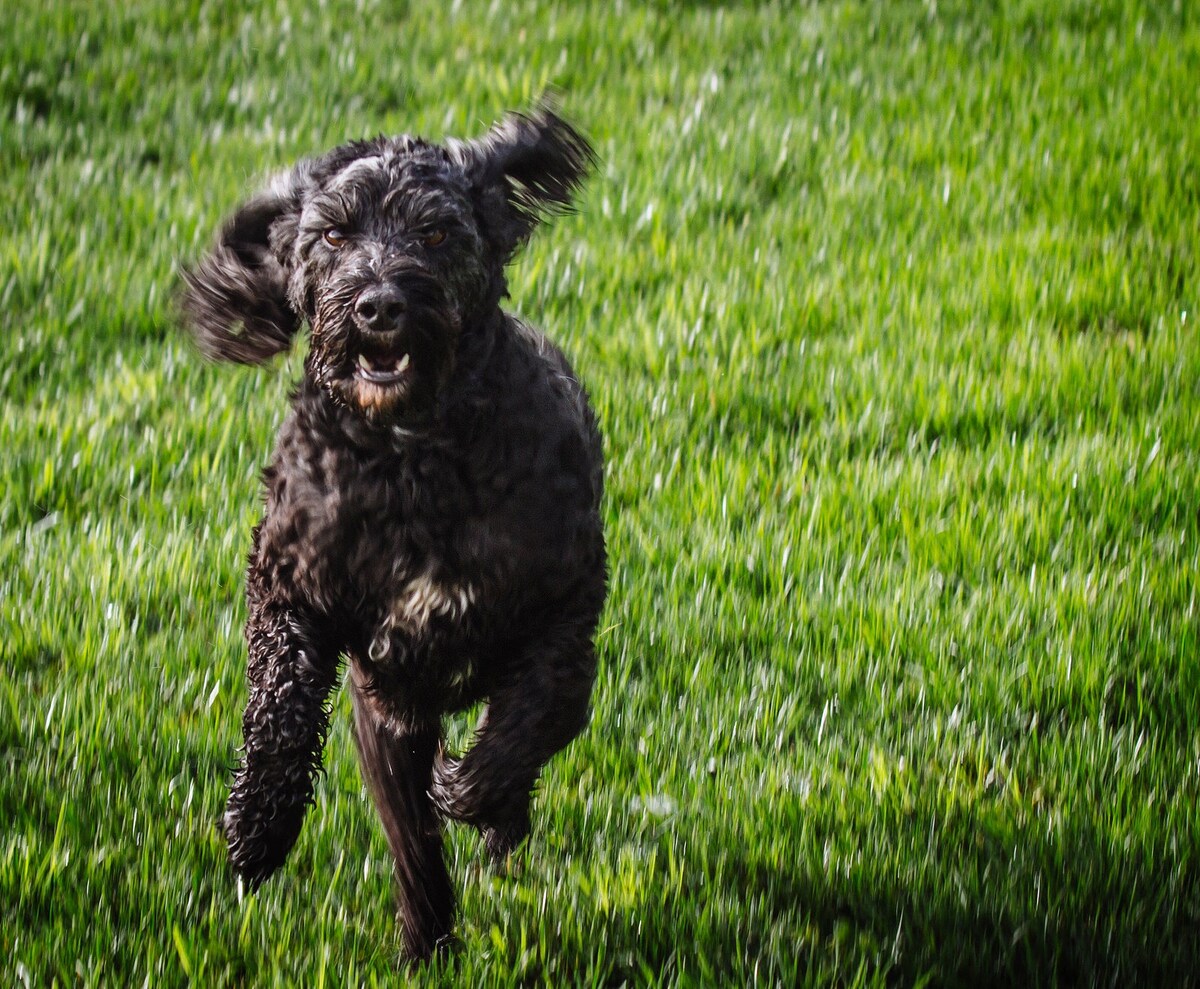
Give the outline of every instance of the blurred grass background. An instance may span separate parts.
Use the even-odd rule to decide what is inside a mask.
[[[1200,962],[1200,676],[1196,606],[1200,527],[1200,347],[1196,340],[1200,26],[1190,3],[1053,0],[775,3],[350,2],[192,3],[9,0],[0,50],[0,979],[27,985],[378,985],[396,981],[390,861],[359,781],[341,697],[320,798],[286,870],[256,897],[238,897],[215,826],[237,745],[243,681],[241,574],[264,464],[300,357],[258,371],[206,367],[179,332],[172,305],[179,265],[199,255],[224,215],[271,172],[344,140],[382,132],[471,137],[553,85],[602,158],[576,215],[545,229],[513,269],[511,306],[561,342],[590,388],[606,434],[612,580],[592,727],[547,772],[522,875],[500,881],[481,868],[475,835],[451,832],[452,871],[461,888],[461,952],[408,977],[428,985],[1184,985]]]

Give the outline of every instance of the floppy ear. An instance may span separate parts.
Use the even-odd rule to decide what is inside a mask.
[[[527,238],[539,221],[548,216],[571,212],[573,195],[596,161],[592,145],[556,113],[553,104],[545,99],[530,115],[510,114],[480,140],[452,145],[451,150],[463,167],[480,204],[485,234],[506,261]]]
[[[201,351],[211,358],[256,365],[287,349],[302,321],[286,301],[291,256],[299,217],[301,191],[309,170],[306,163],[275,181],[268,190],[243,204],[225,224],[215,246],[194,269],[184,271],[183,313]]]

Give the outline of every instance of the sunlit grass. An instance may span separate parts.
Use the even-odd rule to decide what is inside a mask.
[[[475,835],[450,832],[462,949],[410,978],[426,985],[1177,985],[1192,981],[1200,955],[1200,629],[1200,346],[1196,342],[1200,28],[1187,3],[546,3],[104,4],[16,2],[0,43],[0,978],[37,985],[393,985],[397,950],[386,848],[361,789],[341,697],[319,799],[287,868],[256,896],[239,896],[216,830],[244,701],[241,578],[263,465],[300,360],[252,371],[204,366],[178,332],[171,306],[178,265],[200,252],[223,215],[265,176],[306,153],[379,131],[471,136],[553,84],[601,154],[579,212],[543,232],[512,271],[512,306],[561,341],[589,386],[606,434],[611,585],[592,728],[548,770],[521,872],[501,879],[481,868]]]

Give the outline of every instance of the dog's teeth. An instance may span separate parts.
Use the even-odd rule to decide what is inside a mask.
[[[357,371],[365,380],[381,384],[393,383],[401,378],[410,366],[411,358],[407,352],[396,358],[390,357],[372,358],[360,352],[356,358]]]

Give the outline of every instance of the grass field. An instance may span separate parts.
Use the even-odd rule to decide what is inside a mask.
[[[502,881],[481,868],[474,834],[451,832],[452,872],[461,891],[460,952],[408,977],[417,985],[1186,985],[1200,978],[1200,311],[1200,19],[1189,1],[1019,0],[859,3],[274,2],[265,4],[6,0],[0,78],[0,983],[37,985],[390,986],[398,947],[386,849],[360,785],[341,695],[318,804],[285,871],[254,897],[238,897],[215,826],[237,747],[244,686],[242,564],[259,506],[258,479],[300,360],[256,371],[206,367],[179,332],[171,309],[178,265],[201,252],[223,215],[265,175],[307,153],[379,131],[471,136],[553,84],[602,157],[577,215],[548,228],[512,271],[512,307],[550,330],[588,382],[607,437],[611,582],[592,727],[547,772],[521,875]]]

